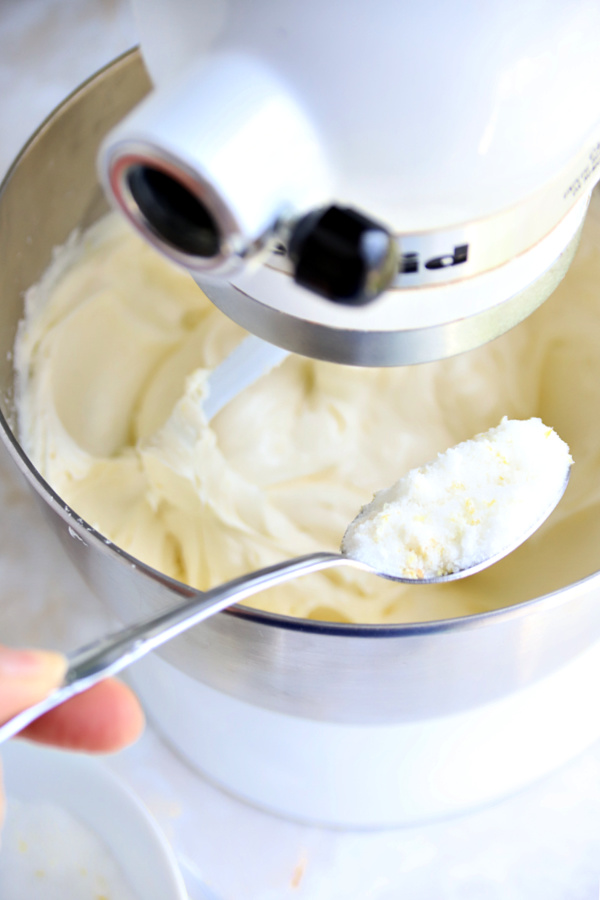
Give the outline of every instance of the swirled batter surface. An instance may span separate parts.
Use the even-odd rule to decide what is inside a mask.
[[[112,216],[61,250],[43,280],[30,291],[16,349],[21,437],[25,450],[50,484],[85,520],[122,548],[168,575],[204,589],[236,575],[285,558],[322,549],[338,549],[346,527],[374,492],[449,447],[508,418],[540,417],[568,443],[576,463],[566,495],[544,527],[514,554],[480,575],[447,585],[403,586],[344,569],[307,577],[252,598],[252,606],[296,616],[367,623],[425,621],[482,612],[532,598],[596,571],[600,554],[600,291],[600,216],[595,198],[574,265],[554,295],[524,323],[489,345],[449,360],[411,367],[365,370],[292,357],[237,398],[208,425],[200,410],[207,373],[242,339],[244,332],[212,306],[188,275],[174,269]]]

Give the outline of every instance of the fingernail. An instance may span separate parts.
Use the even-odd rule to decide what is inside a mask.
[[[42,679],[57,683],[62,679],[67,667],[67,660],[62,654],[52,651],[15,648],[0,646],[0,677],[16,679]]]

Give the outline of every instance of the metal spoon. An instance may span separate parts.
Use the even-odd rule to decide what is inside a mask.
[[[530,525],[524,533],[516,537],[513,544],[497,554],[465,569],[434,577],[421,579],[400,577],[377,571],[373,567],[341,553],[319,552],[291,559],[239,577],[202,593],[189,587],[189,598],[174,608],[102,638],[68,655],[69,664],[63,683],[45,699],[21,712],[0,727],[0,743],[19,732],[38,717],[109,676],[116,674],[148,653],[216,613],[261,591],[301,576],[337,566],[350,566],[391,580],[409,584],[443,583],[472,575],[484,569],[510,553],[536,531],[558,503],[568,483],[570,472],[569,466],[562,489],[540,519]]]

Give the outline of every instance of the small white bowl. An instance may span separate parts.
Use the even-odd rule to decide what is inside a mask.
[[[4,898],[6,887],[2,889],[2,870],[21,873],[25,881],[29,878],[61,879],[66,877],[60,863],[77,844],[78,834],[84,838],[84,845],[94,847],[99,840],[107,854],[105,866],[109,871],[116,864],[132,895],[138,900],[185,900],[188,896],[172,850],[149,813],[123,783],[99,760],[80,754],[55,750],[21,741],[12,741],[1,749],[7,802],[6,829],[10,828],[11,800],[17,809],[26,811],[24,831],[17,841],[4,843],[0,860],[0,892]],[[40,840],[46,831],[56,864],[54,871],[39,872]],[[48,834],[48,811],[57,808],[57,828]],[[74,818],[80,824],[61,830],[58,825],[64,814],[68,817],[63,820],[70,824]],[[102,871],[102,855],[100,853],[96,879],[108,878]],[[10,896],[20,896],[13,882]],[[11,861],[5,854],[19,854],[19,859]],[[35,827],[36,821],[45,823],[41,830]],[[29,864],[37,870],[28,873]],[[27,833],[28,821],[33,833]]]

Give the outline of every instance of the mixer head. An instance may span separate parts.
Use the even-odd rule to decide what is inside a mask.
[[[100,174],[110,197],[151,244],[188,269],[212,301],[246,329],[271,342],[304,355],[355,365],[403,365],[443,358],[483,344],[520,322],[551,294],[571,262],[592,188],[600,176],[600,8],[583,0],[546,2],[543,13],[496,3],[481,8],[465,0],[457,5],[349,1],[343,5],[315,0],[285,3],[263,0],[249,13],[245,1],[202,3],[155,1],[138,9],[143,52],[158,90],[107,138],[101,153]]]

